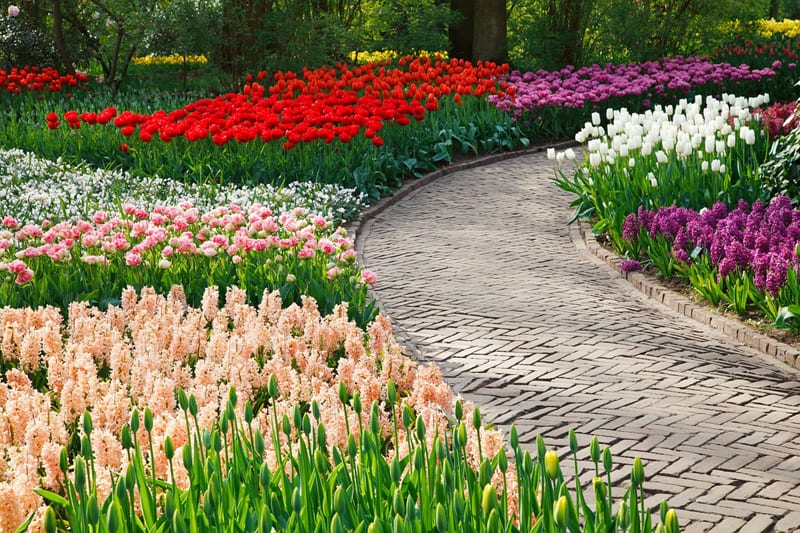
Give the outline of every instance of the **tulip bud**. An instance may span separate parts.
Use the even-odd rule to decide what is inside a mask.
[[[515,425],[513,423],[510,430],[510,434],[509,441],[512,449],[516,450],[519,444],[518,435],[518,433]]]
[[[52,507],[48,506],[45,512],[44,525],[45,533],[56,533],[57,527],[55,513]]]
[[[480,429],[481,423],[481,417],[480,412],[478,407],[475,407],[473,411],[473,415],[472,419],[473,421],[473,426],[476,430]]]
[[[190,443],[186,443],[182,449],[182,457],[183,463],[186,469],[190,471],[192,469],[193,463],[192,448]]]
[[[370,419],[370,430],[373,434],[377,436],[381,434],[380,427],[380,408],[378,402],[374,401],[371,408]]]
[[[198,407],[196,399],[194,395],[193,394],[189,396],[189,410],[190,414],[194,417],[196,417],[198,412]]]
[[[502,473],[506,473],[508,466],[508,459],[504,449],[500,448],[502,449],[498,452],[499,457],[498,460],[498,467]]]
[[[301,492],[299,487],[295,487],[292,493],[292,507],[295,512],[299,512],[302,507],[302,503]]]
[[[600,449],[599,442],[596,436],[593,436],[590,443],[590,456],[593,462],[598,463],[600,459]]]
[[[630,521],[630,516],[627,499],[623,499],[620,504],[618,515],[618,523],[622,528],[624,530],[628,528]]]
[[[106,523],[109,533],[116,533],[120,530],[120,526],[123,520],[122,517],[122,511],[119,503],[115,501],[109,506],[107,514]]]
[[[551,449],[546,452],[545,457],[545,467],[548,477],[552,480],[557,479],[559,472],[559,459],[558,455],[556,451]]]
[[[389,380],[387,386],[387,396],[388,402],[390,406],[396,404],[397,396],[396,385],[393,380]]]
[[[458,438],[458,443],[461,448],[465,447],[467,442],[467,438],[466,425],[462,421],[457,428],[456,432],[457,440]]]
[[[277,398],[278,394],[278,387],[277,380],[274,374],[272,374],[269,379],[268,386],[268,392],[269,396],[273,399]]]
[[[577,437],[574,431],[575,430],[570,429],[569,432],[569,445],[571,453],[573,454],[577,453],[578,449],[578,444]]]
[[[460,399],[456,401],[454,410],[455,412],[455,416],[458,421],[461,421],[463,417],[463,404],[461,400]],[[798,244],[798,247],[800,247],[800,244]],[[800,256],[800,253],[798,253],[798,256]]]
[[[533,462],[530,454],[527,450],[524,452],[522,465],[525,475],[531,475],[533,472]]]
[[[66,474],[68,470],[69,465],[68,464],[68,456],[66,448],[62,447],[60,451],[59,460],[59,467],[62,472]]]
[[[182,387],[179,387],[176,392],[177,396],[178,403],[180,408],[185,411],[188,409],[188,398],[185,391]]]
[[[420,442],[425,442],[425,437],[426,429],[422,417],[418,416],[416,420],[415,426],[417,438],[418,438]]]
[[[553,510],[553,516],[556,524],[560,527],[566,526],[567,504],[567,500],[566,496],[562,496],[554,503]]]
[[[249,425],[253,421],[254,416],[251,400],[247,400],[245,404],[244,411],[244,417],[245,423]]]
[[[326,436],[326,432],[323,425],[319,424],[317,428],[317,444],[319,448],[325,448],[327,441]]]
[[[145,429],[148,433],[152,432],[153,426],[153,414],[149,407],[145,407],[144,422]]]
[[[376,516],[373,522],[369,525],[367,529],[367,533],[383,533],[383,527],[380,520],[379,520],[377,516]]]
[[[130,424],[130,428],[131,430],[134,434],[138,432],[139,424],[140,420],[139,418],[139,414],[138,410],[133,410],[131,414]]]
[[[444,533],[447,529],[447,516],[443,506],[441,503],[437,503],[435,515],[436,525],[437,531],[440,533]]]
[[[91,415],[87,409],[83,414],[83,420],[82,418],[84,432],[87,436],[91,434],[93,427],[92,422]]]
[[[612,470],[613,464],[612,459],[612,455],[610,449],[606,446],[603,453],[603,464],[605,472],[608,473]]]
[[[402,420],[403,424],[406,429],[410,428],[413,420],[412,412],[410,408],[407,404],[403,406],[402,416]]]
[[[677,513],[674,509],[670,509],[666,514],[665,527],[667,533],[679,533],[680,529],[678,521]]]
[[[83,493],[85,490],[85,484],[86,478],[85,465],[83,457],[79,456],[75,458],[74,467],[74,481],[75,485],[80,493]]]
[[[481,505],[483,512],[487,514],[491,511],[495,509],[497,505],[497,496],[495,487],[491,483],[487,483],[483,489],[482,496]]]
[[[489,515],[487,522],[486,531],[493,532],[501,530],[499,514],[498,515],[497,509],[492,509]]]
[[[165,455],[168,461],[171,461],[174,456],[175,451],[173,442],[170,436],[166,436],[164,444],[164,449]]]
[[[291,428],[291,424],[287,415],[284,413],[281,419],[281,428],[284,434],[288,437],[290,437],[292,432]]]
[[[634,460],[632,472],[632,481],[637,485],[642,485],[645,479],[645,475],[643,465],[641,459],[637,456]]]
[[[341,403],[346,405],[350,397],[345,384],[340,381],[338,385],[338,397]]]
[[[87,515],[88,521],[91,526],[96,526],[100,521],[100,512],[96,493],[94,491],[88,499],[87,510]]]
[[[361,414],[362,409],[362,405],[359,392],[357,390],[353,395],[352,403],[354,411],[358,414]]]

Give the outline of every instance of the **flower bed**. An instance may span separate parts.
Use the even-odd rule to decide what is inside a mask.
[[[762,21],[759,30],[754,34],[737,34],[713,53],[713,60],[737,65],[748,65],[752,68],[768,68],[776,74],[769,84],[761,89],[769,92],[777,102],[786,102],[795,100],[799,95],[796,83],[800,77],[798,66],[798,59],[800,52],[800,38],[796,33],[797,21],[789,21],[785,24]]]
[[[158,175],[201,183],[283,183],[306,180],[343,184],[377,197],[400,183],[400,176],[419,173],[451,160],[454,151],[471,152],[505,150],[527,141],[507,116],[486,102],[485,96],[503,90],[504,84],[496,79],[508,69],[491,63],[472,65],[465,61],[400,58],[397,62],[307,70],[301,73],[277,72],[268,86],[265,72],[248,82],[242,92],[192,102],[179,107],[156,105],[157,111],[140,112],[111,105],[105,108],[69,109],[54,105],[41,116],[47,120],[29,127],[37,129],[30,138],[15,134],[31,144],[22,146],[44,156],[60,155],[105,167],[111,161],[139,176]],[[51,132],[41,131],[45,123]]]
[[[585,159],[572,179],[561,173],[557,181],[561,188],[577,195],[576,217],[596,217],[595,231],[607,232],[617,252],[636,254],[621,234],[626,217],[642,206],[646,209],[675,205],[697,209],[709,207],[718,201],[731,205],[742,199],[751,202],[764,196],[758,169],[768,153],[768,137],[750,111],[764,104],[765,97],[746,99],[726,94],[722,99],[696,97],[691,103],[684,99],[675,106],[660,107],[642,114],[630,113],[625,109],[607,111],[608,123],[603,127],[599,113],[576,136],[576,140],[585,144]]]
[[[490,97],[490,101],[503,110],[510,113],[542,136],[555,137],[571,136],[582,126],[588,113],[615,107],[624,107],[632,113],[642,111],[658,103],[669,104],[690,94],[720,94],[750,83],[758,87],[775,75],[770,68],[754,69],[745,64],[734,66],[723,63],[713,63],[706,57],[680,57],[666,58],[658,62],[637,63],[576,68],[571,66],[555,72],[540,71],[523,73],[516,71],[509,74],[506,80],[512,90]]]
[[[89,219],[95,211],[128,203],[149,211],[156,207],[188,202],[201,211],[211,211],[215,206],[235,204],[247,209],[256,204],[264,205],[277,213],[289,212],[296,208],[302,208],[305,214],[322,216],[334,226],[356,218],[365,205],[366,197],[357,191],[333,184],[321,184],[310,182],[296,182],[283,187],[264,185],[245,186],[184,183],[180,181],[157,177],[143,177],[135,178],[126,172],[76,167],[61,161],[50,161],[20,150],[0,150],[0,186],[4,192],[0,197],[0,213],[14,218],[20,225],[33,224],[46,220],[66,220]]]
[[[8,71],[0,69],[0,94],[5,93],[16,95],[24,93],[54,93],[78,89],[85,90],[88,77],[85,73],[79,72],[74,75],[63,75],[54,69],[49,67],[43,68],[33,67],[15,68]]]
[[[800,210],[794,209],[786,196],[777,196],[767,206],[757,200],[752,206],[741,200],[735,209],[730,210],[721,202],[711,208],[698,211],[672,206],[652,211],[643,208],[626,218],[622,236],[643,252],[664,276],[676,275],[689,281],[694,289],[712,304],[717,305],[724,301],[728,307],[743,316],[755,312],[777,325],[800,330],[798,306],[800,299],[800,284],[798,280],[798,246],[800,242]]]
[[[65,311],[72,301],[87,300],[104,307],[117,301],[127,285],[139,288],[150,285],[163,294],[175,284],[182,284],[190,302],[197,305],[207,287],[239,285],[252,303],[258,301],[265,289],[278,290],[287,303],[300,302],[302,294],[314,297],[325,314],[342,302],[349,302],[350,317],[364,326],[375,316],[374,304],[367,301],[367,285],[375,282],[375,275],[357,266],[353,243],[342,228],[334,230],[323,217],[306,215],[303,209],[274,215],[270,209],[256,204],[245,211],[240,206],[219,207],[203,213],[187,202],[177,206],[157,207],[150,212],[129,204],[123,206],[124,215],[116,217],[99,210],[88,220],[21,225],[10,216],[3,219],[5,229],[0,237],[0,270],[7,272],[0,287],[0,302],[16,307],[54,305]]]
[[[277,293],[266,293],[258,308],[247,305],[245,292],[231,287],[221,309],[216,288],[207,289],[200,308],[189,307],[179,287],[163,298],[148,288],[139,295],[129,288],[120,307],[103,312],[75,303],[65,321],[54,308],[0,310],[0,343],[6,384],[0,391],[0,450],[11,459],[0,468],[0,495],[7,504],[0,507],[1,528],[31,525],[34,530],[86,530],[103,521],[110,531],[130,528],[223,529],[244,519],[256,530],[305,528],[337,531],[409,527],[443,531],[485,530],[556,531],[590,522],[607,531],[618,528],[650,531],[650,511],[644,507],[644,470],[638,457],[634,462],[630,487],[615,511],[611,488],[612,454],[593,438],[588,453],[595,466],[594,509],[587,504],[578,480],[575,500],[567,489],[557,454],[538,439],[536,455],[522,450],[514,427],[510,438],[515,458],[509,462],[500,432],[485,428],[477,408],[467,421],[461,401],[452,404],[452,393],[434,366],[421,368],[402,355],[386,318],[380,316],[365,332],[347,319],[344,306],[323,317],[311,298],[284,310]],[[677,515],[664,504],[661,515],[670,533],[678,531]],[[577,481],[577,438],[570,432],[570,446]]]

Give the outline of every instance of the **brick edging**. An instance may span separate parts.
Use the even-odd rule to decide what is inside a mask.
[[[580,221],[577,226],[572,226],[573,239],[582,240],[590,252],[616,270],[621,278],[626,279],[629,284],[649,298],[665,305],[673,310],[706,326],[710,327],[735,340],[766,355],[776,359],[796,369],[800,369],[800,350],[760,332],[752,326],[738,320],[724,316],[717,312],[699,304],[684,296],[664,286],[652,276],[639,272],[622,272],[619,268],[622,258],[599,244],[595,238],[590,225]]]

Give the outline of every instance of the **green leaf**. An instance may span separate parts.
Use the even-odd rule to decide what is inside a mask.
[[[26,532],[35,515],[35,512],[30,515],[26,521],[22,523],[16,531],[16,533],[22,533]]]
[[[45,489],[34,489],[34,492],[39,495],[47,501],[62,507],[66,507],[69,503],[67,499],[56,493]]]

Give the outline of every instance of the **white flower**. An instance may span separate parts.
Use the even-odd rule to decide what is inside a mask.
[[[651,143],[649,141],[645,142],[644,142],[641,148],[641,154],[644,156],[649,156],[652,152],[652,147]]]
[[[547,151],[547,158],[552,161],[556,159],[556,152],[555,148],[548,148]]]
[[[556,161],[559,165],[563,163],[565,159],[565,155],[564,152],[558,152],[556,155]]]
[[[701,169],[703,172],[707,172],[709,167],[708,161],[705,161],[705,160],[701,162]]]
[[[601,160],[601,155],[598,153],[594,152],[590,154],[589,159],[590,164],[593,168],[597,168],[600,164]]]
[[[650,183],[653,188],[657,188],[658,184],[654,174],[650,171],[647,175],[648,180],[649,178]]]
[[[721,163],[718,159],[714,159],[711,163],[711,170],[714,172],[719,172]]]
[[[663,164],[667,163],[668,159],[667,155],[663,151],[659,150],[655,153],[657,161],[659,164]]]
[[[591,116],[592,124],[595,126],[599,126],[601,123],[601,118],[599,113],[597,112],[593,112]]]
[[[726,166],[725,164],[721,164],[719,170],[719,172],[723,174],[726,173]]]
[[[14,5],[9,5],[8,10],[8,16],[11,17],[16,17],[20,14],[20,10],[18,6]]]
[[[565,152],[564,152],[567,159],[571,161],[575,160],[576,156],[575,151],[571,148],[567,148]]]
[[[636,159],[632,157],[628,160],[628,165],[630,168],[634,168],[636,163]]]

